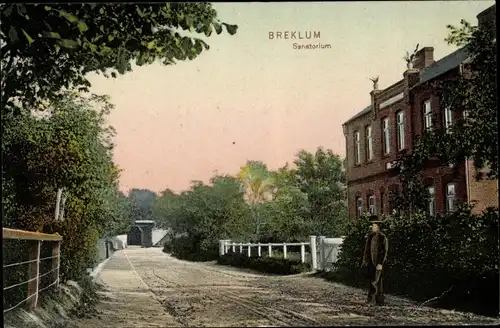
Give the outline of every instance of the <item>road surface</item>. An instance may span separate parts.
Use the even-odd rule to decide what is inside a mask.
[[[110,327],[127,328],[224,326],[228,327],[243,326],[287,326],[348,325],[451,324],[491,324],[496,322],[491,319],[469,314],[417,306],[410,301],[387,295],[387,305],[382,307],[372,307],[364,304],[366,296],[364,291],[305,275],[285,276],[272,276],[253,273],[209,263],[196,263],[178,260],[164,253],[159,248],[135,248],[131,247],[118,252],[106,263],[97,279],[105,286],[104,299],[97,307],[96,316],[73,321],[69,328],[95,328]]]

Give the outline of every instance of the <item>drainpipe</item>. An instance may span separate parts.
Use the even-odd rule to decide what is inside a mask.
[[[468,158],[466,156],[465,161],[465,167],[466,175],[465,173],[466,183],[466,194],[467,204],[470,204],[470,193],[469,168]]]

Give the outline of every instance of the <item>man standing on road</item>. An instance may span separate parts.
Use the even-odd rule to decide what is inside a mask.
[[[369,280],[370,281],[367,301],[368,304],[384,305],[382,275],[388,252],[388,238],[380,231],[381,221],[377,220],[377,216],[371,216],[372,232],[367,234],[362,266],[367,268]]]

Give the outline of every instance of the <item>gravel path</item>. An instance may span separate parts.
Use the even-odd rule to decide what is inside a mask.
[[[96,328],[108,327],[129,328],[197,326],[225,327],[246,326],[315,326],[338,325],[395,325],[408,324],[412,325],[447,324],[495,324],[499,321],[475,315],[417,306],[410,301],[395,297],[386,296],[387,306],[373,307],[363,304],[366,296],[364,291],[304,275],[286,276],[273,276],[251,273],[210,263],[196,263],[178,260],[155,248],[129,248],[115,254],[106,264],[97,280],[105,285],[104,300],[97,306],[98,314],[94,317],[72,322],[69,328]]]

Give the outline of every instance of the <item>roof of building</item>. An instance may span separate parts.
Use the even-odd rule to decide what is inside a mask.
[[[430,65],[420,72],[420,80],[418,84],[414,87],[421,85],[457,67],[467,59],[470,55],[466,48],[464,47],[459,49],[444,57]],[[359,112],[344,123],[345,124],[370,112],[371,110],[371,105]]]
[[[420,72],[420,82],[416,85],[420,85],[437,77],[457,67],[470,56],[469,52],[467,50],[465,46],[444,57],[430,65],[426,68]]]
[[[345,124],[355,119],[365,115],[366,114],[370,113],[372,109],[372,107],[370,104],[369,106],[365,108],[352,117],[347,121],[343,124]]]

